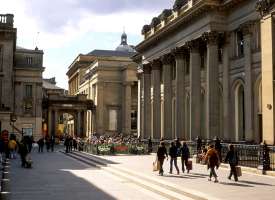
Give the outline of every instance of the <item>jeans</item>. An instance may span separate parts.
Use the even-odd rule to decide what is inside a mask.
[[[176,158],[172,158],[171,156],[170,161],[170,173],[172,173],[173,167],[173,161],[175,166],[175,167],[178,173],[179,173],[179,169],[177,165],[177,156]]]
[[[210,167],[210,173],[209,177],[212,178],[212,176],[215,178],[217,178],[217,173],[216,175],[215,167]]]

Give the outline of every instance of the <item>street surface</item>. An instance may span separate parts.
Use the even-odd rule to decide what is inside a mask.
[[[116,163],[102,168],[96,168],[66,156],[59,152],[39,154],[33,151],[32,156],[34,163],[33,169],[25,169],[21,168],[19,159],[12,160],[11,175],[11,184],[12,200],[74,200],[78,199],[109,200],[148,200],[172,199],[156,191],[149,188],[150,184],[144,183],[145,186],[135,183],[135,176],[119,175],[116,171],[112,173],[113,168],[119,168],[128,170],[149,180],[159,181],[168,187],[163,187],[164,193],[169,192],[169,186],[171,185],[183,190],[185,192],[196,195],[203,198],[216,200],[220,199],[231,200],[274,200],[275,192],[275,177],[271,177],[246,173],[245,172],[238,183],[227,179],[228,169],[218,169],[219,183],[209,182],[207,177],[208,173],[205,166],[199,165],[194,165],[194,170],[189,174],[184,174],[176,175],[175,170],[173,174],[167,173],[169,168],[169,162],[165,161],[164,169],[165,173],[163,177],[159,176],[157,172],[152,172],[152,163],[156,155],[124,156],[101,156],[100,158],[108,159]],[[189,199],[178,196],[179,197],[174,199]],[[172,191],[170,195],[175,195]],[[181,163],[177,164],[181,167]]]

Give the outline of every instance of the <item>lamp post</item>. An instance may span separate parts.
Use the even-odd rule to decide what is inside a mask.
[[[10,120],[12,123],[12,132],[14,135],[14,123],[16,122],[17,118],[15,114],[13,112],[10,116]]]

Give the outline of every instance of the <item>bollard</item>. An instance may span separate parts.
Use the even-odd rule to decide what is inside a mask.
[[[2,170],[4,172],[9,172],[10,170],[10,166],[6,165],[5,165]]]
[[[0,199],[3,200],[10,200],[10,195],[11,197],[10,192],[1,192],[0,195]]]
[[[10,179],[2,179],[1,182],[1,190],[2,192],[6,192],[10,191]]]
[[[10,162],[6,160],[2,162],[2,166],[10,165]]]
[[[9,179],[9,172],[7,171],[3,171],[2,174],[2,179]]]

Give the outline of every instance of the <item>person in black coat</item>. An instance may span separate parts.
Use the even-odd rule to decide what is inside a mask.
[[[183,174],[185,170],[184,165],[186,166],[187,172],[188,174],[189,172],[189,170],[187,166],[188,166],[188,160],[190,156],[190,152],[188,147],[186,143],[187,142],[183,142],[183,144],[181,148],[181,154],[182,170]]]
[[[230,176],[229,174],[228,179],[231,179],[232,175],[234,176],[234,180],[237,181],[238,181],[237,173],[236,168],[236,167],[238,164],[238,156],[237,152],[234,147],[234,145],[230,144],[229,146],[229,150],[226,156],[225,161],[226,162],[228,162],[230,166]]]
[[[175,166],[175,167],[177,171],[177,174],[179,174],[179,169],[177,165],[177,163],[178,149],[173,141],[172,143],[171,141],[171,147],[169,148],[170,162],[170,173],[172,173],[173,169],[173,161]]]
[[[44,138],[43,137],[39,139],[37,143],[39,147],[38,152],[44,153],[43,152],[44,142]]]
[[[165,157],[167,157],[168,160],[168,157],[167,150],[163,141],[161,143],[160,141],[160,146],[158,147],[157,154],[157,158],[160,163],[160,167],[159,174],[162,175],[163,175],[163,165]]]
[[[19,147],[18,152],[21,158],[21,165],[22,167],[26,167],[27,163],[26,161],[26,157],[29,152],[28,146],[27,142],[25,138],[23,138],[19,144]]]

